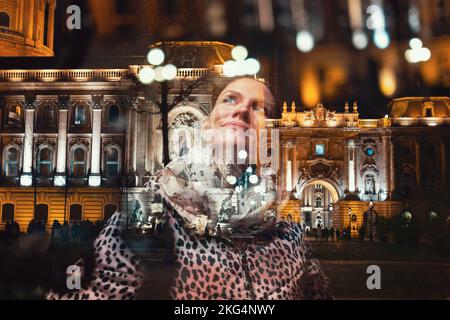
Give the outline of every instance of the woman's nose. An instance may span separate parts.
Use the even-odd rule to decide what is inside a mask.
[[[243,101],[236,107],[234,111],[234,115],[249,114],[251,109],[252,103],[253,102],[249,101],[245,100],[246,101]]]

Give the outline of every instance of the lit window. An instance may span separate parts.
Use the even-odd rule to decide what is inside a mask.
[[[316,197],[315,198],[315,206],[316,208],[320,208],[324,207],[322,205],[322,197],[318,196]]]
[[[19,106],[13,106],[9,108],[8,116],[7,120],[7,124],[11,125],[15,125],[20,123],[21,121],[21,107]]]
[[[370,157],[371,157],[375,154],[375,150],[372,148],[370,147],[366,149],[366,155]]]
[[[41,177],[47,177],[51,175],[52,169],[52,151],[49,147],[44,147],[39,151],[37,163],[38,175]]]
[[[118,148],[111,147],[106,150],[106,176],[109,177],[117,177],[119,174],[119,153],[117,149]]]
[[[113,105],[109,107],[108,112],[108,123],[111,124],[117,124],[119,121],[120,111],[118,106],[114,105]]]
[[[75,116],[74,123],[77,125],[82,125],[86,123],[86,110],[84,106],[77,106],[75,110]]]
[[[315,147],[315,154],[318,156],[323,156],[325,153],[325,145],[323,144],[316,144]]]
[[[73,177],[77,178],[81,178],[85,176],[86,166],[85,155],[85,151],[83,148],[79,147],[73,150],[72,159],[71,173]]]
[[[8,177],[14,177],[18,176],[19,171],[18,164],[18,158],[19,154],[18,151],[19,150],[14,147],[10,147],[6,152],[5,165],[5,175]]]

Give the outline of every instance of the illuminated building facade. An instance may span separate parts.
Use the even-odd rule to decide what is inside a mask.
[[[0,128],[1,145],[0,212],[3,225],[14,218],[24,231],[31,219],[46,220],[49,227],[54,219],[72,221],[105,219],[116,210],[124,210],[130,214],[139,209],[149,215],[160,209],[152,195],[146,191],[145,184],[162,165],[163,145],[160,114],[150,96],[159,94],[160,87],[154,83],[144,88],[136,78],[143,65],[132,65],[123,69],[27,70],[0,70],[1,123]],[[280,158],[282,162],[278,173],[279,209],[282,216],[288,216],[308,226],[345,227],[351,225],[354,235],[363,222],[363,215],[372,200],[377,215],[387,217],[399,214],[411,205],[425,214],[432,211],[443,214],[450,190],[449,172],[450,132],[450,99],[446,97],[403,98],[392,100],[388,116],[377,119],[360,119],[361,106],[351,102],[338,110],[318,104],[313,108],[302,108],[284,103],[280,119],[267,119],[267,127],[280,129]],[[222,66],[230,57],[231,45],[218,42],[185,42],[172,44],[168,52],[169,60],[180,67],[170,87],[168,101],[174,101],[182,89],[209,74],[211,78],[197,86],[169,112],[169,129],[194,127],[205,119],[211,110],[214,89],[227,80],[222,73]]]
[[[55,11],[56,5],[56,0],[0,0],[0,56],[53,56]]]
[[[277,126],[281,132],[281,148],[282,168],[280,186],[285,192],[280,204],[283,212],[313,227],[318,225],[340,227],[355,226],[354,235],[362,224],[364,214],[372,201],[378,216],[387,218],[400,213],[407,208],[411,207],[423,217],[415,217],[424,220],[430,212],[439,211],[444,215],[450,188],[448,169],[449,165],[448,154],[450,150],[449,130],[450,118],[450,99],[446,97],[413,97],[394,99],[389,106],[389,114],[380,119],[359,119],[359,108],[356,102],[350,107],[347,103],[340,111],[327,109],[320,103],[313,109],[298,110],[294,103],[289,111],[285,103],[281,119],[273,121],[270,125]]]

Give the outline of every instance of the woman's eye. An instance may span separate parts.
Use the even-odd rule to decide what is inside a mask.
[[[253,110],[258,111],[265,111],[264,104],[264,103],[255,102],[254,104],[253,102],[252,108]]]
[[[224,103],[231,104],[237,104],[237,98],[234,96],[226,96],[223,100]]]

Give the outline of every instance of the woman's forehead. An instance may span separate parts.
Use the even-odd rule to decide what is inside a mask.
[[[239,79],[228,84],[222,92],[223,94],[227,91],[232,91],[237,92],[245,96],[250,96],[253,98],[260,100],[273,100],[273,96],[271,92],[267,86],[263,83],[257,80],[253,79],[246,78],[244,79]]]

